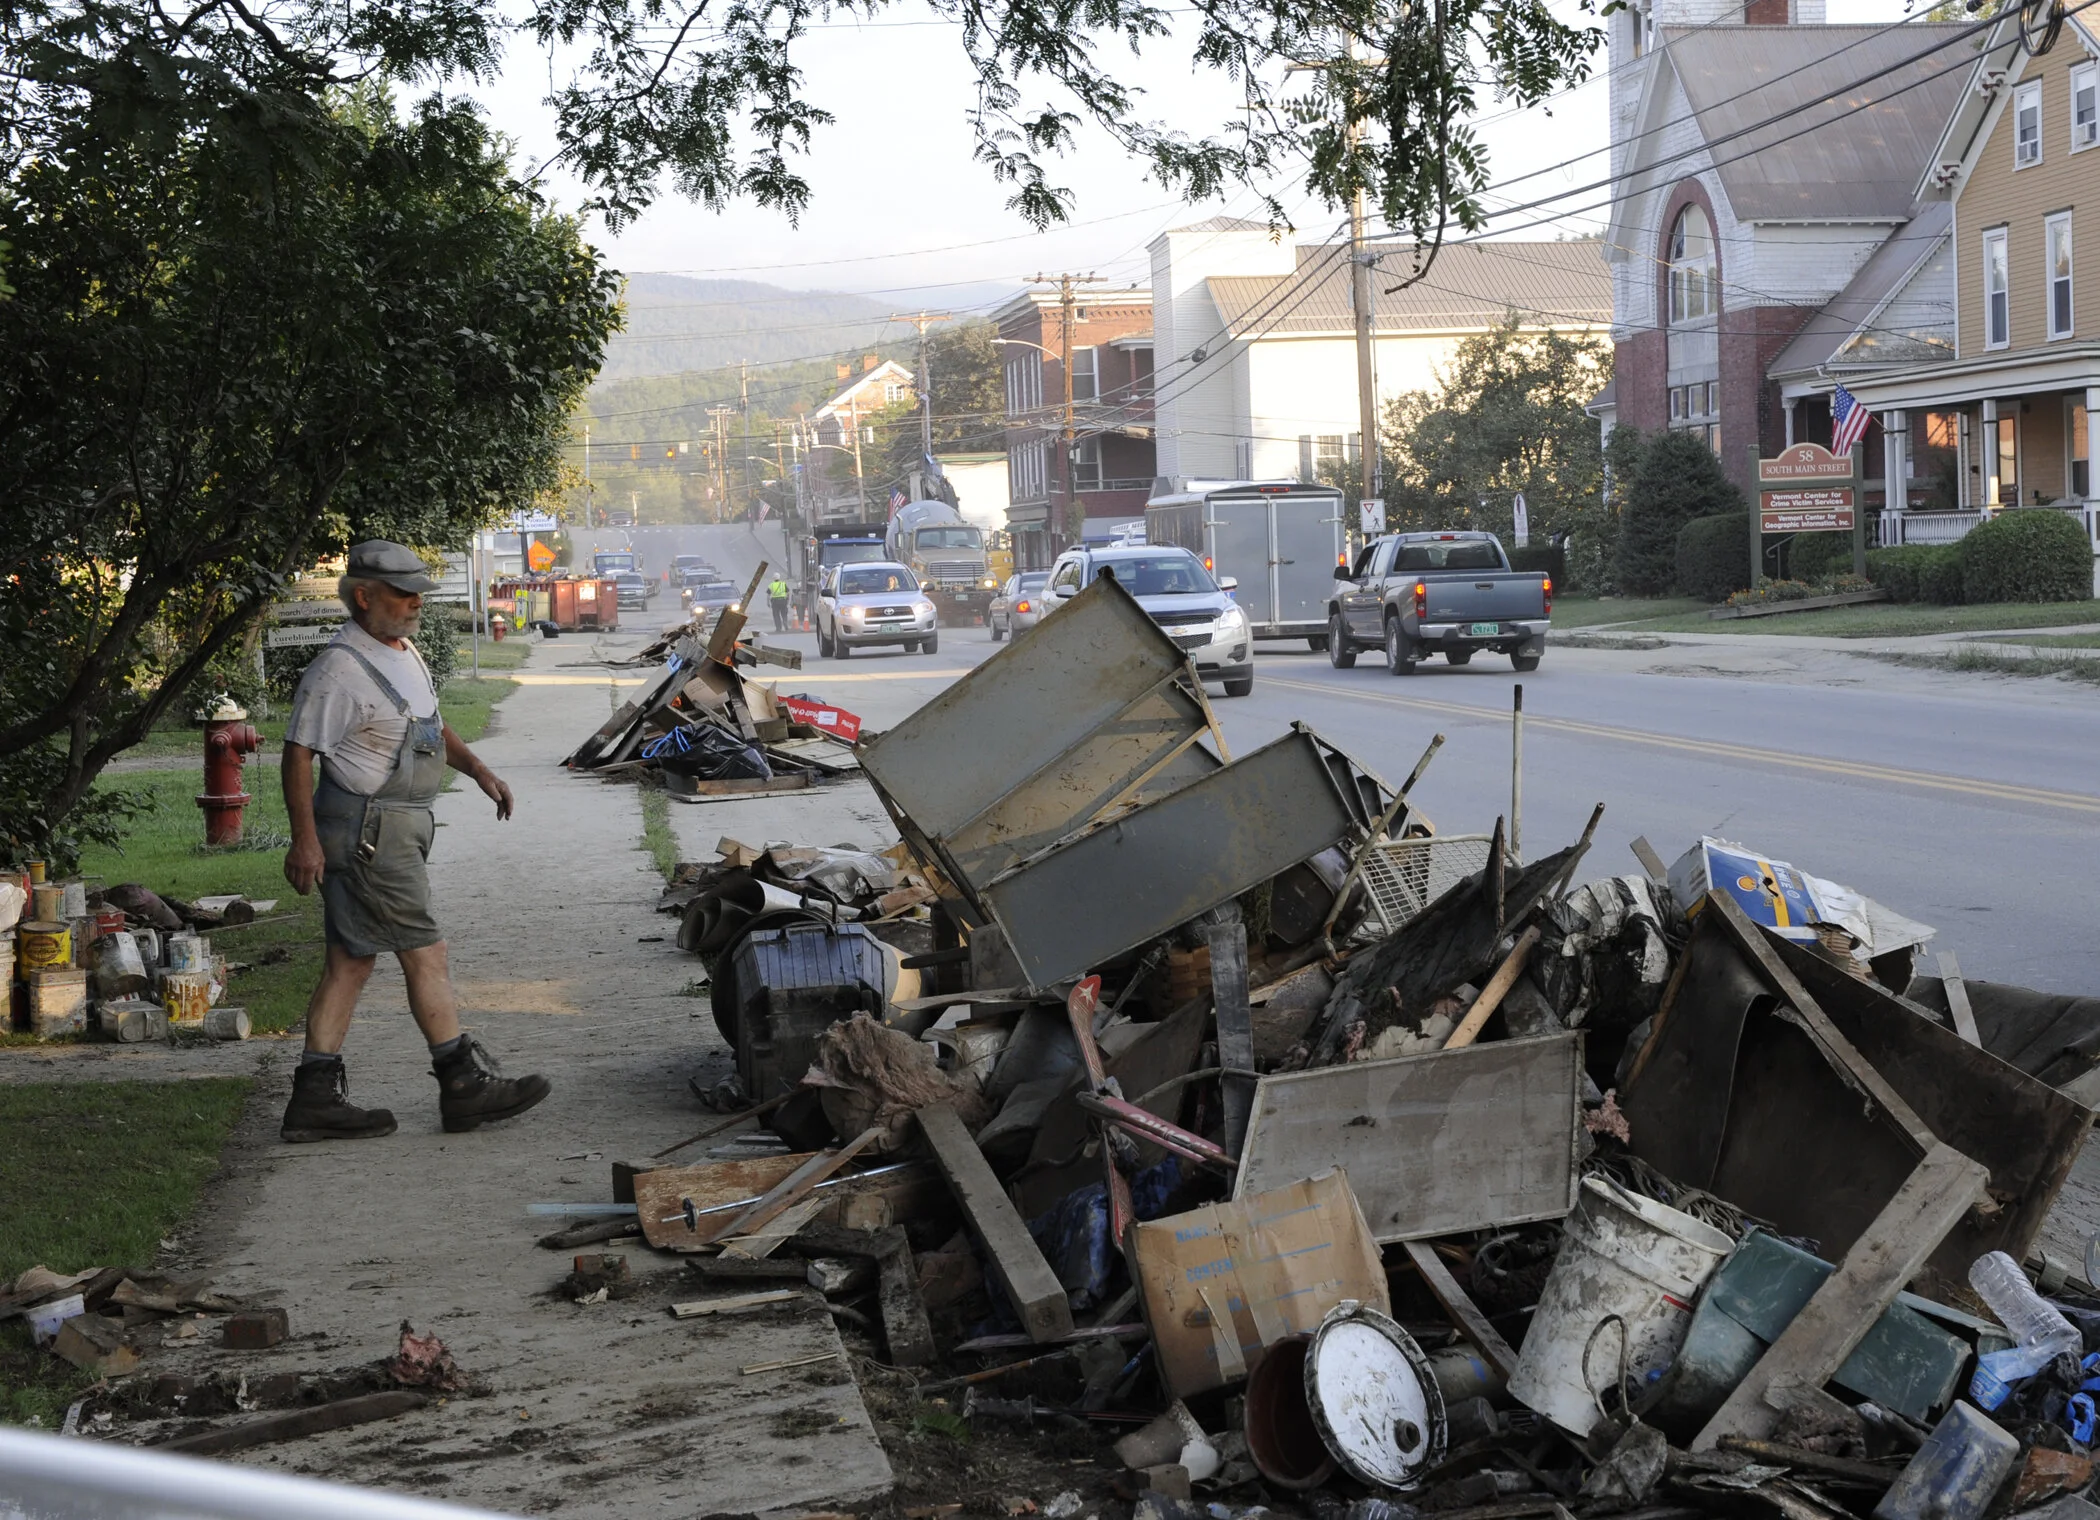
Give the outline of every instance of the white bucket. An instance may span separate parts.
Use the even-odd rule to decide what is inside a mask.
[[[1526,1334],[1508,1393],[1574,1436],[1583,1438],[1600,1417],[1599,1398],[1619,1382],[1621,1367],[1636,1398],[1676,1358],[1700,1289],[1734,1246],[1729,1236],[1683,1213],[1593,1176],[1585,1179],[1577,1207],[1564,1223],[1565,1239]]]

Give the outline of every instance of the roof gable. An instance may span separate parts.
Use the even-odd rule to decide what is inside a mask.
[[[1407,244],[1372,245],[1381,260],[1376,272],[1375,329],[1382,334],[1488,327],[1514,310],[1527,326],[1606,326],[1611,318],[1610,274],[1598,242],[1487,242],[1445,246],[1421,279],[1389,293],[1387,286],[1412,277],[1415,246]],[[1298,276],[1215,276],[1205,282],[1222,322],[1244,339],[1353,331],[1349,265],[1332,244],[1298,249]]]

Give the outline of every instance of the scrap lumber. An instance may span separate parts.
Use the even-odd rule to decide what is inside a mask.
[[[1704,899],[1769,984],[1799,1014],[1804,1031],[1838,1075],[1884,1110],[1919,1156],[1928,1155],[1939,1142],[1934,1134],[1880,1073],[1837,1028],[1773,948],[1773,944],[1727,892],[1712,892]]]
[[[1474,1042],[1487,1021],[1498,1008],[1516,981],[1541,937],[1541,929],[1535,924],[1526,929],[1497,969],[1487,986],[1446,1041],[1445,1050],[1462,1049]]]
[[[347,1398],[183,1437],[151,1447],[153,1451],[198,1456],[221,1455],[279,1441],[288,1440],[395,1417],[428,1404],[432,1395],[420,1390],[397,1389]]]
[[[1632,842],[1630,847],[1649,880],[1657,886],[1668,886],[1668,867],[1644,836],[1637,836]]]
[[[1029,1336],[1038,1343],[1072,1332],[1074,1326],[1067,1294],[952,1105],[938,1104],[916,1110],[918,1121],[970,1227]]]
[[[1210,926],[1206,935],[1210,951],[1210,976],[1217,1032],[1224,1127],[1224,1149],[1236,1158],[1242,1153],[1253,1105],[1255,1082],[1252,1019],[1248,985],[1247,942],[1244,924],[1236,915],[1231,921]]]
[[[1833,1375],[1968,1209],[1984,1196],[1988,1170],[1950,1146],[1934,1140],[1924,1158],[1867,1230],[1695,1438],[1692,1451],[1713,1450],[1726,1435],[1765,1440],[1776,1429],[1788,1391],[1798,1388],[1819,1388]]]
[[[689,1301],[670,1305],[670,1311],[674,1318],[682,1320],[738,1310],[787,1302],[805,1297],[806,1287],[761,1290],[706,1300]]]
[[[1505,1380],[1514,1374],[1518,1355],[1461,1287],[1429,1242],[1418,1240],[1404,1242],[1405,1250],[1432,1293],[1466,1336]]]
[[[916,1366],[932,1361],[937,1354],[931,1325],[919,1288],[916,1264],[907,1244],[877,1260],[878,1300],[891,1365]]]
[[[1982,1041],[1955,952],[1943,950],[1936,955],[1943,988],[1955,1031],[1970,1045],[1981,1048]]]
[[[746,1209],[726,1217],[713,1226],[703,1225],[697,1232],[700,1244],[711,1244],[735,1236],[754,1234],[796,1203],[887,1132],[883,1126],[872,1126],[838,1149],[815,1154]]]

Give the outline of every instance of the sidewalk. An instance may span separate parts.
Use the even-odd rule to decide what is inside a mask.
[[[393,1108],[401,1131],[381,1142],[284,1147],[275,1132],[295,1046],[278,1052],[193,1233],[196,1255],[225,1291],[284,1304],[294,1336],[270,1353],[190,1352],[197,1365],[264,1373],[348,1367],[391,1355],[402,1320],[439,1335],[493,1396],[456,1398],[390,1422],[266,1449],[243,1460],[341,1481],[413,1491],[505,1511],[608,1517],[693,1513],[761,1514],[866,1498],[888,1490],[892,1477],[845,1361],[746,1378],[740,1366],[839,1351],[832,1321],[815,1305],[679,1323],[663,1313],[664,1290],[633,1304],[574,1305],[554,1292],[570,1260],[533,1244],[550,1223],[526,1216],[529,1201],[608,1199],[611,1161],[653,1152],[699,1126],[686,1078],[717,1040],[704,1001],[677,995],[695,969],[670,941],[676,924],[652,912],[661,885],[643,852],[637,791],[571,777],[557,763],[619,700],[611,673],[561,667],[592,656],[589,642],[570,638],[539,646],[478,750],[516,791],[516,820],[500,826],[479,790],[463,785],[440,800],[431,874],[467,1023],[514,1074],[537,1069],[553,1079],[553,1096],[520,1120],[461,1136],[440,1131],[426,1050],[406,1012],[399,970],[383,961],[345,1048],[354,1101]],[[683,1297],[706,1296],[682,1263],[641,1250],[633,1266]],[[610,643],[622,655],[642,639],[623,635]]]

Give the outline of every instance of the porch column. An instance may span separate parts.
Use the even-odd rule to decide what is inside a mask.
[[[1987,513],[1997,508],[2000,502],[2001,479],[2000,475],[2001,461],[1998,446],[1998,400],[1986,397],[1981,403],[1981,419],[1979,444],[1982,456],[1982,499],[1977,505]]]
[[[1909,414],[1906,410],[1892,409],[1882,415],[1884,456],[1884,515],[1899,514],[1907,510],[1907,462],[1909,454]]]
[[[2088,387],[2085,395],[2086,417],[2086,449],[2088,473],[2086,498],[2088,502],[2100,501],[2100,387]]]
[[[1796,428],[1796,411],[1798,398],[1788,397],[1783,399],[1784,423],[1784,444],[1790,447],[1797,441]]]

